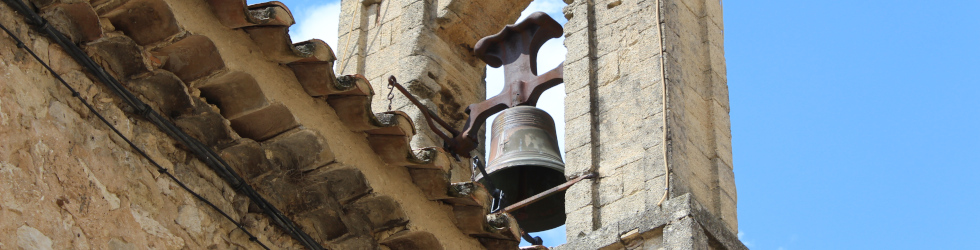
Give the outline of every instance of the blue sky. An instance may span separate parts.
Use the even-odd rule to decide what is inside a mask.
[[[757,249],[979,249],[980,201],[980,114],[980,1],[750,1],[726,1],[724,7],[726,50],[730,91],[734,160],[738,194],[739,225],[743,242]]]
[[[730,96],[735,173],[738,191],[739,236],[752,249],[980,249],[980,205],[980,114],[980,1],[865,1],[724,1],[725,45]],[[285,0],[298,19],[291,32],[295,42],[315,37],[336,46],[337,1]],[[560,40],[545,45],[539,64],[539,72],[552,68],[565,58]],[[547,92],[540,105],[559,121],[563,121],[561,102],[564,90],[558,87]],[[546,11],[563,23],[560,0],[534,1],[530,9]],[[498,69],[489,69],[487,79],[489,96],[499,92],[502,78]],[[539,234],[549,246],[564,243],[564,228]]]

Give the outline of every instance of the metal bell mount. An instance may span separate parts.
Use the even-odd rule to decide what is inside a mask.
[[[576,182],[594,177],[594,174],[587,174],[566,182],[563,163],[559,151],[554,121],[546,112],[534,107],[544,91],[563,82],[563,64],[541,75],[537,74],[536,65],[538,50],[548,40],[559,37],[564,33],[561,26],[544,12],[535,12],[518,24],[507,26],[498,33],[481,39],[474,48],[475,55],[492,67],[504,67],[505,84],[501,93],[482,102],[469,105],[466,110],[469,116],[461,131],[456,130],[419,102],[403,87],[399,85],[393,76],[389,78],[389,84],[393,85],[421,110],[431,130],[443,140],[445,149],[452,154],[469,158],[479,143],[478,130],[491,115],[500,112],[491,128],[491,148],[487,168],[478,163],[481,173],[474,178],[484,183],[495,195],[495,211],[512,213],[525,232],[536,232],[551,229],[564,224],[564,190]]]

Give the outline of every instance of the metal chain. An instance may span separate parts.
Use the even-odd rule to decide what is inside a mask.
[[[390,82],[388,84],[388,93],[387,98],[388,104],[387,111],[392,111],[392,103],[395,96],[393,92],[394,85]]]

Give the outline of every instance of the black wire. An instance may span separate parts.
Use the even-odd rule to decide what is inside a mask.
[[[144,103],[128,90],[65,36],[56,30],[30,7],[20,0],[3,0],[24,15],[27,21],[37,26],[46,33],[80,64],[86,68],[95,76],[133,108],[135,112],[156,125],[161,130],[185,146],[236,190],[243,193],[275,222],[295,239],[310,249],[320,250],[325,249],[298,227],[287,217],[259,194],[234,171],[227,162],[198,140],[192,137]],[[67,87],[72,91],[72,95],[80,98],[77,92],[72,88],[56,73],[35,55],[33,56],[63,83]],[[26,49],[33,55],[32,51],[28,48],[8,30],[4,27],[5,31],[18,42],[18,46]],[[88,107],[118,134],[123,136],[83,100]],[[131,146],[152,162],[152,160],[130,142]],[[250,233],[250,240],[258,242]],[[236,223],[240,228],[244,229],[240,224]],[[160,166],[153,162],[158,167]]]
[[[71,92],[72,96],[79,100],[84,106],[110,128],[113,132],[124,140],[131,148],[157,168],[160,173],[166,175],[182,188],[204,203],[211,207],[233,223],[254,241],[265,249],[270,249],[259,241],[258,242],[256,237],[243,227],[243,225],[236,221],[229,215],[211,202],[191,189],[178,179],[165,168],[160,165],[128,138],[124,135],[102,115],[72,87],[58,74],[47,64],[42,60],[28,47],[8,29],[4,25],[0,24],[0,29],[3,29],[17,44],[17,46],[24,49],[43,66],[64,86]]]

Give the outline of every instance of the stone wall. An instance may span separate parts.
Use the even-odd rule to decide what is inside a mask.
[[[434,111],[457,129],[462,128],[467,117],[465,110],[468,105],[485,100],[485,64],[473,55],[472,48],[480,38],[496,33],[506,25],[515,22],[521,12],[531,2],[527,0],[487,1],[377,0],[343,0],[337,50],[340,54],[337,71],[343,74],[364,74],[377,91],[372,106],[374,110],[387,110],[389,106],[387,78],[392,75],[424,104]],[[425,147],[442,146],[442,141],[429,130],[417,108],[396,91],[391,106],[392,110],[405,111],[415,120],[419,133],[412,141],[413,147]]]
[[[291,43],[287,32],[293,18],[286,7],[274,2],[246,6],[244,1],[136,0],[103,0],[90,3],[38,2],[41,12],[110,74],[162,116],[220,155],[241,178],[321,245],[342,249],[440,249],[476,249],[486,246],[516,246],[515,236],[505,222],[496,224],[501,231],[487,231],[486,191],[472,183],[449,183],[457,179],[468,180],[471,172],[437,148],[413,148],[408,145],[415,132],[411,118],[400,112],[374,113],[370,106],[374,89],[362,76],[334,77],[331,47],[319,40]],[[0,36],[2,58],[0,96],[1,141],[0,162],[3,177],[0,232],[3,244],[60,248],[156,248],[259,248],[234,225],[163,177],[96,119],[7,36]],[[202,162],[110,92],[43,35],[30,30],[21,17],[5,5],[0,5],[0,21],[13,29],[48,62],[130,138],[178,178],[258,236],[258,240],[275,249],[301,247],[258,206]]]
[[[620,236],[634,229],[626,222],[661,209],[661,198],[668,200],[688,193],[724,226],[728,234],[737,234],[736,201],[732,163],[727,84],[725,77],[721,2],[712,0],[639,0],[577,1],[572,1],[564,10],[569,21],[565,27],[568,52],[565,65],[566,103],[566,173],[570,178],[592,170],[600,173],[598,180],[579,183],[570,188],[566,193],[567,235],[569,242],[576,242],[602,231]],[[665,180],[669,176],[669,194],[664,198]]]
[[[0,205],[0,248],[51,249],[75,249],[206,248],[210,247],[259,249],[233,224],[183,190],[129,148],[121,138],[113,134],[63,86],[25,51],[16,47],[12,39],[5,34],[0,36],[0,104]],[[119,98],[92,81],[60,48],[29,28],[7,5],[0,4],[0,23],[11,29],[59,73],[88,100],[115,126],[180,179],[234,218],[242,218],[250,231],[258,234],[261,240],[274,247],[295,247],[291,239],[269,224],[263,215],[249,213],[248,200],[237,193],[202,163],[177,146],[169,137],[144,120],[132,118],[118,106]]]

